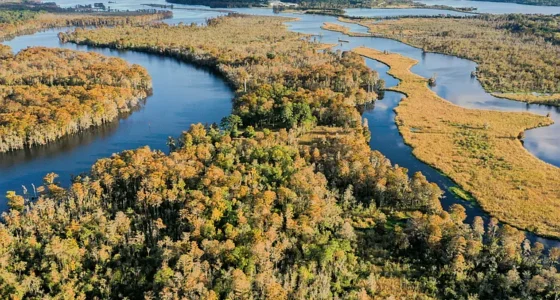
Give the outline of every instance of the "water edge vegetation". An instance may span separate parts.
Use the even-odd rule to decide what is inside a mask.
[[[443,53],[471,59],[479,64],[475,74],[486,90],[504,98],[515,100],[556,106],[560,105],[560,42],[558,38],[560,32],[557,25],[560,19],[558,16],[528,15],[484,15],[472,17],[417,17],[390,19],[379,22],[370,20],[341,18],[340,21],[357,23],[369,28],[369,32],[374,36],[394,39],[431,52]],[[330,28],[337,31],[343,28]]]
[[[385,53],[372,49],[361,47],[353,50],[362,55],[382,62],[390,66],[389,73],[401,80],[397,86],[389,89],[407,95],[395,110],[397,114],[396,122],[406,143],[412,146],[415,156],[440,170],[473,195],[485,210],[502,221],[543,235],[560,237],[560,223],[558,201],[560,197],[560,169],[538,159],[523,148],[521,141],[524,130],[552,124],[552,119],[528,113],[514,113],[462,108],[439,97],[428,88],[428,80],[411,72],[410,68],[418,61],[393,53]]]

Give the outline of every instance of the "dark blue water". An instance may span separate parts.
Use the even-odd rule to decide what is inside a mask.
[[[231,101],[233,94],[229,87],[218,77],[210,72],[176,60],[142,53],[93,48],[71,44],[59,44],[57,36],[57,29],[32,35],[19,37],[6,43],[16,51],[31,46],[61,47],[74,50],[91,51],[110,56],[120,57],[131,63],[139,64],[147,69],[153,80],[153,95],[147,99],[145,105],[127,117],[104,126],[62,140],[47,146],[0,154],[0,195],[4,195],[9,190],[21,192],[23,184],[31,191],[31,184],[40,185],[45,174],[52,172],[59,174],[61,183],[68,184],[72,175],[77,175],[88,170],[97,159],[110,156],[114,153],[147,145],[152,149],[167,151],[166,141],[169,136],[177,136],[195,123],[209,123],[218,122],[231,112]],[[0,211],[6,210],[6,203],[3,199],[0,203]]]
[[[400,93],[386,91],[382,99],[375,102],[374,108],[364,112],[363,117],[367,119],[371,134],[370,147],[384,154],[392,163],[408,169],[409,175],[420,172],[431,182],[436,183],[443,190],[444,194],[441,200],[442,207],[447,210],[452,205],[458,203],[465,207],[467,215],[466,223],[471,223],[475,216],[480,216],[487,221],[489,217],[475,202],[466,201],[454,195],[450,190],[451,187],[457,186],[453,181],[430,166],[417,159],[412,153],[412,148],[405,144],[395,123],[395,119],[396,115],[394,111],[404,96]],[[379,74],[381,79],[385,80],[387,87],[396,86],[399,81],[386,73],[390,69],[385,65],[377,61],[370,59],[366,59],[366,64],[372,69],[376,70]],[[560,247],[560,241],[552,239],[541,238],[533,234],[526,234],[531,241],[543,243],[547,247]]]
[[[418,64],[412,68],[412,72],[427,78],[437,72],[438,84],[433,89],[438,95],[453,103],[468,108],[494,110],[514,112],[529,112],[541,115],[549,115],[556,123],[550,126],[533,129],[526,132],[524,145],[527,150],[540,159],[553,165],[560,166],[560,108],[552,106],[533,104],[528,104],[521,102],[497,98],[486,92],[477,79],[471,77],[471,72],[476,69],[477,64],[472,61],[448,55],[433,53],[425,53],[421,50],[391,39],[368,37],[351,37],[335,32],[319,29],[324,22],[338,23],[337,19],[329,16],[305,15],[299,15],[300,21],[290,23],[290,29],[298,32],[315,35],[316,39],[324,43],[337,43],[340,38],[346,40],[350,43],[343,43],[334,49],[350,50],[360,46],[368,47],[400,54],[418,60]],[[358,32],[364,32],[364,28],[355,24],[346,24]],[[258,15],[263,11],[257,10]],[[298,15],[288,15],[294,17]]]

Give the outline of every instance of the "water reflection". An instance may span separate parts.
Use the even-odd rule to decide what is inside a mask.
[[[68,44],[60,44],[57,37],[58,30],[50,30],[33,35],[20,37],[6,43],[17,51],[30,46],[60,47],[83,51],[94,51],[104,55],[120,57],[131,63],[139,64],[147,69],[153,80],[153,94],[140,109],[129,116],[95,129],[71,136],[46,146],[8,153],[0,156],[0,195],[4,195],[9,190],[20,191],[23,184],[29,188],[31,184],[40,185],[45,174],[52,172],[59,174],[61,183],[68,184],[71,176],[87,171],[96,160],[127,149],[134,149],[146,145],[153,149],[167,150],[166,141],[168,136],[176,136],[196,122],[207,123],[219,122],[222,117],[230,113],[233,94],[225,82],[210,72],[173,59],[135,52],[121,51]],[[1,197],[0,211],[5,210],[6,206],[5,198]]]
[[[116,130],[96,136],[94,141],[86,139],[70,146],[66,152],[52,152],[48,155],[30,153],[29,160],[23,158],[15,164],[0,164],[0,194],[25,184],[40,182],[45,173],[52,171],[62,174],[61,179],[70,178],[69,174],[77,174],[87,170],[97,158],[108,156],[112,153],[145,145],[158,149],[165,149],[166,136],[177,134],[194,122],[215,122],[230,111],[232,94],[222,81],[209,73],[171,59],[131,52],[121,52],[104,49],[93,49],[71,45],[60,45],[54,31],[19,38],[9,43],[16,51],[28,46],[37,45],[95,51],[107,55],[118,56],[146,67],[154,79],[154,95],[149,98],[145,108],[125,120],[119,120]],[[284,16],[299,18],[299,21],[289,23],[290,29],[296,32],[315,35],[324,43],[337,43],[339,38],[350,41],[337,47],[337,49],[348,50],[361,46],[394,52],[420,60],[412,71],[427,78],[434,73],[438,73],[438,85],[433,88],[436,93],[452,102],[466,107],[512,111],[528,111],[544,115],[549,112],[557,123],[553,126],[532,130],[526,133],[525,147],[539,158],[556,165],[560,165],[560,137],[556,134],[560,121],[560,109],[539,105],[532,105],[495,98],[484,91],[478,81],[471,78],[470,73],[477,67],[474,62],[450,56],[430,53],[424,53],[420,50],[390,39],[346,37],[339,33],[319,29],[324,22],[339,23],[335,17],[295,14],[280,14]],[[381,152],[395,163],[408,168],[410,172],[421,171],[431,181],[436,183],[446,192],[442,204],[446,207],[453,203],[460,203],[467,207],[470,219],[477,215],[486,216],[475,203],[467,203],[448,192],[448,188],[454,185],[448,178],[418,160],[412,155],[410,147],[405,145],[394,122],[394,109],[402,97],[399,93],[386,92],[384,99],[375,103],[375,109],[364,111],[364,117],[368,119],[372,134],[371,147]],[[219,12],[175,10],[175,17],[167,23],[189,22],[204,23],[206,18],[224,14]],[[366,60],[368,66],[378,71],[388,87],[396,85],[399,81],[387,75],[387,66],[372,60]],[[273,15],[272,9],[235,9],[239,12],[261,15]],[[549,246],[554,245],[559,246],[559,242],[529,235],[533,241],[539,241]],[[130,0],[118,1],[125,8],[138,8],[138,2]],[[365,32],[364,26],[344,24],[356,32]],[[85,1],[66,1],[65,5],[82,4]],[[5,204],[0,201],[0,210],[5,209]],[[154,4],[164,0],[152,0]]]

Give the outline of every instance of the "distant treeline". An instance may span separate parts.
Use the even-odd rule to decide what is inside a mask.
[[[465,17],[442,16],[436,17],[401,17],[397,19],[374,23],[366,21],[359,22],[370,28],[371,33],[378,36],[396,39],[422,49],[427,52],[436,52],[454,55],[470,59],[479,63],[476,74],[485,89],[492,92],[511,93],[527,93],[534,92],[552,94],[560,92],[560,46],[560,30],[558,26],[560,16],[509,14],[511,15],[480,15]]]
[[[166,0],[170,3],[192,5],[203,5],[208,6],[214,8],[232,8],[239,7],[268,6],[268,0]]]
[[[282,2],[298,4],[302,8],[308,9],[313,8],[338,8],[365,7],[385,7],[395,5],[404,5],[402,4],[412,5],[414,1],[406,0],[393,0],[389,1],[373,0],[294,0],[288,0]],[[224,7],[228,8],[237,7],[268,6],[271,1],[265,0],[167,0],[167,2],[172,3],[192,5],[204,5],[212,7]]]
[[[525,4],[529,5],[546,6],[560,6],[560,1],[558,0],[473,0],[476,1],[482,1],[499,2],[510,3]]]

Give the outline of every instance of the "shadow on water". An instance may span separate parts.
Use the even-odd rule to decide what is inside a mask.
[[[152,149],[167,151],[166,141],[169,136],[176,136],[195,123],[211,123],[218,122],[231,112],[233,93],[225,81],[209,70],[191,65],[172,58],[130,51],[123,51],[70,44],[62,44],[58,41],[57,34],[60,30],[49,30],[31,35],[21,36],[5,43],[17,51],[32,46],[59,47],[82,51],[91,51],[110,56],[119,57],[131,63],[138,64],[146,68],[151,76],[153,83],[153,94],[137,110],[110,123],[65,138],[45,146],[5,153],[0,156],[0,211],[6,210],[6,200],[3,196],[9,190],[21,191],[23,184],[29,188],[31,184],[40,185],[45,174],[51,172],[58,173],[60,184],[67,185],[70,181],[72,175],[77,175],[90,170],[92,164],[97,160],[125,150],[148,146]]]

